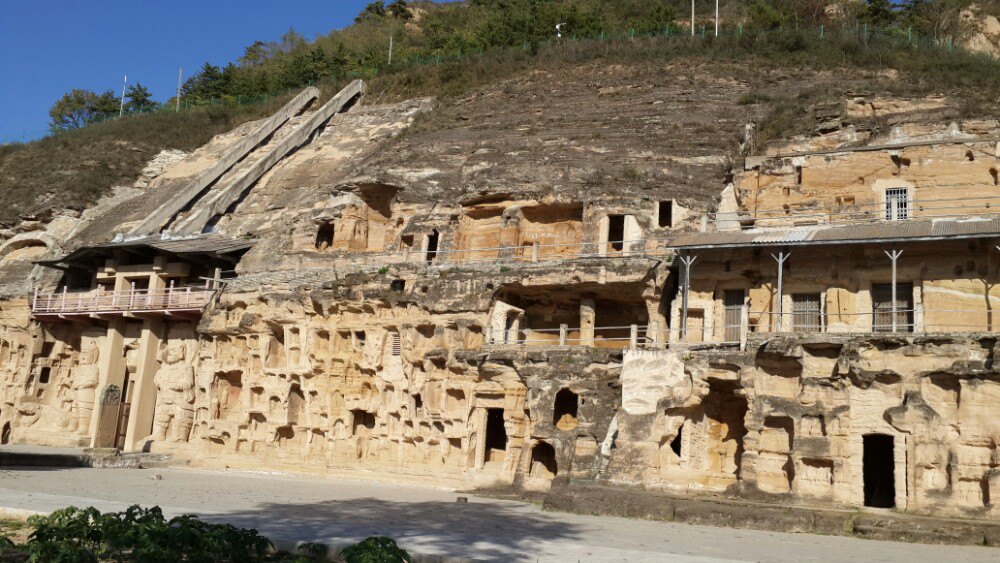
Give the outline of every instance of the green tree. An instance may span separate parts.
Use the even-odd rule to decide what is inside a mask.
[[[754,28],[767,30],[776,29],[783,26],[787,23],[787,12],[782,10],[772,2],[767,0],[754,0],[747,5],[747,13],[750,24]]]
[[[117,114],[119,110],[120,99],[116,97],[112,91],[108,90],[101,94],[86,89],[74,89],[55,102],[49,111],[51,121],[50,128],[55,131],[74,129],[82,127],[106,116]]]
[[[376,0],[376,1],[369,3],[355,19],[356,24],[369,19],[386,17],[387,13],[384,0]]]
[[[239,62],[241,66],[255,66],[263,63],[271,57],[271,51],[267,43],[258,40],[246,47],[243,56],[240,57]]]
[[[182,97],[190,99],[201,100],[207,100],[221,97],[227,94],[224,73],[219,67],[206,62],[203,66],[200,71],[186,81],[182,87],[181,91]]]
[[[919,36],[926,36],[942,39],[949,36],[959,39],[963,39],[973,32],[975,27],[974,20],[961,17],[961,13],[970,7],[970,0],[905,0],[901,3],[900,18],[904,25],[910,26]]]
[[[394,0],[389,4],[385,8],[389,15],[395,18],[404,20],[411,19],[413,15],[406,0]]]
[[[315,46],[294,56],[289,63],[286,73],[286,79],[289,85],[293,87],[320,80],[332,74],[332,66],[329,59],[321,47]]]
[[[130,112],[146,111],[152,108],[156,105],[152,99],[152,95],[149,90],[140,83],[136,83],[128,86],[126,93],[127,101],[125,105],[125,109]]]
[[[876,27],[887,27],[892,25],[897,20],[897,15],[892,3],[890,0],[867,0],[866,4],[861,10],[859,16],[860,21],[864,22]]]

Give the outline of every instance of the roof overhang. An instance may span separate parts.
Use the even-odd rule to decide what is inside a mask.
[[[111,242],[81,247],[60,258],[36,261],[36,264],[63,270],[74,268],[95,269],[102,265],[93,263],[94,259],[110,257],[117,251],[134,252],[146,252],[151,251],[169,254],[188,259],[208,259],[235,263],[243,253],[254,245],[258,241],[250,239],[235,239],[214,235],[177,239],[165,239],[157,237],[149,237],[132,240]]]
[[[889,244],[977,239],[1000,238],[1000,218],[972,218],[968,219],[933,220],[915,220],[847,225],[836,225],[778,228],[763,228],[740,231],[725,231],[682,235],[670,241],[669,246],[678,251],[766,247],[819,246],[836,245]]]

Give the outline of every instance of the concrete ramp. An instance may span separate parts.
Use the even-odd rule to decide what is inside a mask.
[[[243,171],[226,186],[209,196],[175,225],[168,229],[170,233],[180,235],[192,235],[202,233],[205,227],[212,218],[225,213],[230,206],[240,198],[242,194],[283,158],[310,139],[314,132],[332,117],[346,108],[354,101],[364,96],[366,89],[365,83],[361,80],[354,80],[293,130],[270,148],[265,147],[266,154]]]
[[[318,98],[320,91],[313,86],[304,90],[259,126],[254,131],[228,151],[211,167],[202,173],[169,200],[158,208],[129,233],[130,237],[156,234],[174,218],[176,214],[198,198],[212,183],[216,181],[231,168],[264,141],[291,118],[301,112],[312,102]]]

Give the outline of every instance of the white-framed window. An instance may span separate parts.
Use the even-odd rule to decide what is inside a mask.
[[[885,218],[889,221],[895,221],[904,220],[909,218],[909,201],[907,188],[891,188],[886,190],[885,195]]]

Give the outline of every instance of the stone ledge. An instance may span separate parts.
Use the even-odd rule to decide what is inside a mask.
[[[791,532],[846,536],[877,540],[932,544],[1000,546],[1000,522],[938,518],[903,514],[788,506],[723,499],[678,498],[661,492],[597,485],[563,485],[557,482],[545,498],[543,509],[593,515],[607,515],[703,525],[782,532]]]
[[[123,454],[113,449],[85,449],[78,452],[47,452],[44,447],[35,450],[12,451],[8,450],[0,451],[0,467],[83,467],[103,469],[112,468],[128,468],[132,469],[173,466],[171,455],[163,455],[144,453],[127,453]]]

